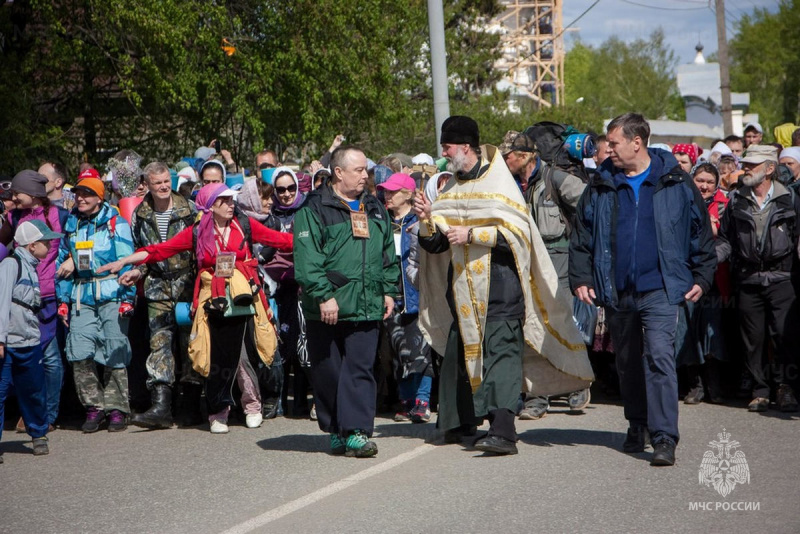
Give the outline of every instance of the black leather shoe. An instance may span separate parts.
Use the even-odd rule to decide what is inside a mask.
[[[627,435],[622,447],[624,453],[639,453],[644,451],[647,439],[647,428],[643,426],[630,426],[627,432]]]
[[[514,442],[499,436],[490,435],[475,442],[475,449],[485,452],[501,455],[510,455],[517,454],[518,450]]]
[[[651,466],[673,466],[675,462],[675,451],[676,445],[670,441],[666,440],[654,445],[654,453],[651,462]]]

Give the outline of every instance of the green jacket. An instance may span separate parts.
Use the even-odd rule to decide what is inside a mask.
[[[380,321],[384,314],[384,296],[398,297],[400,270],[396,255],[391,220],[384,206],[372,195],[364,193],[361,198],[368,220],[369,238],[353,238],[349,207],[326,186],[312,192],[294,218],[294,251],[295,277],[302,289],[301,301],[306,318],[320,321],[319,303],[335,297],[339,308],[338,317],[339,321]]]
[[[181,252],[164,261],[149,265],[141,265],[137,267],[145,275],[144,292],[146,299],[153,301],[180,301],[191,302],[195,278],[194,260],[191,252]],[[155,217],[152,194],[148,193],[133,213],[131,224],[133,241],[135,250],[153,244],[162,243]],[[180,195],[172,192],[173,208],[168,227],[167,238],[168,240],[187,228],[191,228],[196,216],[196,210],[193,204]]]

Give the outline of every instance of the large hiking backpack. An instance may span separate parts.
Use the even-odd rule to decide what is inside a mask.
[[[571,156],[565,144],[569,137],[579,133],[574,127],[562,124],[546,121],[541,121],[527,128],[523,133],[529,136],[536,144],[539,157],[549,165],[555,168],[579,177],[584,183],[588,183],[589,177],[582,160]]]

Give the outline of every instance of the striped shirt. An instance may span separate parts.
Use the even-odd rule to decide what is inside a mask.
[[[168,232],[169,223],[173,209],[169,209],[169,210],[162,212],[155,211],[155,216],[160,236],[162,242],[166,241]]]

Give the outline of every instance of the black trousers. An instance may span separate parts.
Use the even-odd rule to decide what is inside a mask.
[[[309,354],[311,361],[311,379],[314,392],[319,427],[323,432],[336,433],[344,436],[355,430],[361,430],[371,436],[374,429],[377,387],[373,371],[379,336],[379,321],[352,322],[340,321],[335,325],[328,325],[320,321],[309,320],[307,324]]]
[[[288,284],[276,292],[275,298],[278,307],[279,329],[281,344],[280,348],[283,361],[280,379],[282,404],[285,414],[297,417],[306,417],[310,412],[307,399],[309,385],[309,368],[300,356],[299,345],[301,338],[305,336],[302,326],[296,284]],[[287,405],[290,386],[293,394],[293,402],[291,406]]]
[[[739,317],[742,339],[746,357],[746,364],[754,379],[753,397],[769,398],[770,388],[767,376],[768,365],[765,347],[765,338],[770,329],[774,332],[776,344],[775,360],[773,364],[775,382],[796,386],[798,370],[796,361],[798,345],[795,340],[798,326],[798,315],[796,307],[796,296],[792,282],[785,280],[768,286],[742,285],[739,289]]]
[[[244,356],[247,370],[251,373],[254,383],[259,383],[255,371],[258,367],[259,358],[255,344],[253,321],[252,316],[244,316],[225,318],[209,313],[208,318],[208,325],[210,333],[210,371],[205,384],[207,400],[210,414],[217,413],[226,407],[231,407],[237,405],[233,396],[233,387],[239,362]]]

